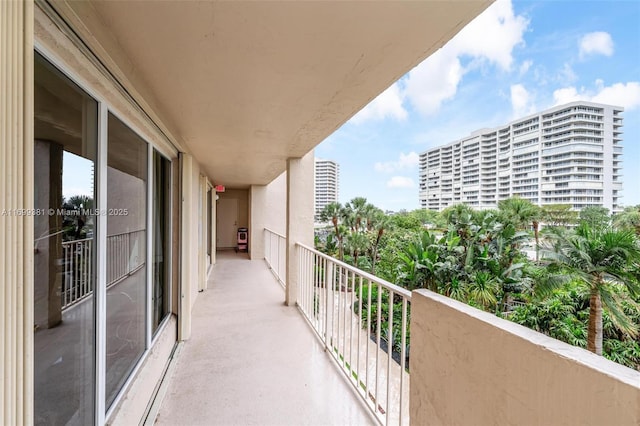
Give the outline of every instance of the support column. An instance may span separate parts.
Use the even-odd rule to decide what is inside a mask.
[[[267,186],[263,185],[252,185],[250,190],[249,211],[250,209],[249,228],[250,236],[249,240],[250,248],[250,256],[251,260],[260,260],[265,258],[265,234],[267,207]]]
[[[55,327],[62,322],[62,303],[61,299],[63,278],[62,269],[59,264],[61,259],[73,261],[74,256],[64,257],[62,246],[62,236],[59,232],[62,228],[62,218],[60,214],[34,216],[34,235],[37,239],[34,245],[34,307],[34,328],[43,329]],[[39,140],[34,142],[34,156],[38,167],[34,172],[34,185],[39,189],[35,195],[34,204],[35,208],[47,210],[59,208],[62,197],[62,173],[63,149],[62,145],[52,142]]]
[[[287,187],[286,234],[287,242],[286,265],[286,284],[285,305],[290,306],[296,306],[298,290],[298,261],[296,243],[301,243],[312,247],[314,239],[314,152],[312,150],[302,158],[291,158],[287,160]]]
[[[181,225],[180,256],[181,272],[179,288],[178,339],[181,341],[190,339],[191,329],[191,324],[192,286],[197,285],[194,281],[197,276],[197,269],[193,269],[193,260],[197,258],[197,250],[193,250],[193,246],[198,244],[193,237],[193,205],[196,201],[193,196],[193,159],[191,155],[180,152],[181,194]]]
[[[0,1],[0,263],[0,424],[33,424],[33,261],[34,243],[33,216],[19,215],[19,211],[29,211],[33,207],[33,1]]]

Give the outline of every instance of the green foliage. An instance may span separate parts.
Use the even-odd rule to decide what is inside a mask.
[[[550,205],[545,205],[542,209],[542,216],[544,220],[549,226],[560,227],[566,227],[577,224],[578,218],[578,212],[572,210],[572,206],[569,204],[554,204]]]
[[[607,208],[599,206],[589,206],[582,209],[579,214],[579,220],[581,224],[583,223],[593,229],[602,229],[607,227],[610,223],[609,211]]]
[[[402,315],[403,305],[401,296],[395,295],[393,302],[393,318],[391,330],[392,334],[391,339],[389,335],[389,317],[390,295],[388,291],[373,282],[371,285],[362,285],[362,292],[358,289],[356,293],[358,300],[354,304],[353,308],[355,313],[359,314],[364,328],[368,328],[370,337],[377,338],[379,333],[381,338],[387,342],[391,341],[390,345],[395,353],[401,354],[402,348]],[[406,327],[406,344],[408,349],[410,342],[410,330],[408,326]],[[410,323],[410,304],[407,305],[407,326]],[[360,313],[360,300],[362,305],[362,310]],[[378,315],[380,315],[380,320],[378,323]]]
[[[586,348],[588,337],[589,293],[581,283],[576,281],[571,281],[563,287],[553,291],[549,296],[542,299],[533,299],[525,305],[517,308],[507,316],[510,320],[575,346]],[[611,319],[610,315],[605,310],[604,319],[604,325],[603,356],[611,360],[635,369],[640,369],[640,342],[616,328]],[[637,324],[640,320],[640,312],[630,304],[627,308],[630,315],[636,315],[634,320]]]
[[[640,209],[634,208],[614,216],[611,225],[605,208],[586,208],[578,215],[570,206],[554,205],[540,209],[526,200],[515,198],[501,201],[498,210],[476,211],[465,205],[454,205],[440,213],[420,210],[388,216],[362,199],[356,198],[339,211],[328,235],[319,245],[321,250],[334,255],[342,244],[346,262],[408,289],[425,288],[501,316],[576,346],[590,348],[596,323],[590,305],[596,294],[602,304],[602,355],[624,365],[640,369],[640,339],[638,331],[640,324],[640,247],[635,233],[640,229]],[[362,317],[370,322],[370,332],[376,334],[378,309],[380,314],[380,338],[388,339],[389,295],[382,289],[381,304],[377,303],[377,285],[371,285],[372,299],[369,307],[368,286],[358,297],[363,302]],[[530,261],[521,249],[534,237],[538,248],[538,222],[546,223],[541,239],[543,248],[541,260]],[[399,352],[401,304],[399,299],[393,301],[394,320],[392,346]]]
[[[420,218],[413,214],[405,212],[406,213],[398,213],[390,216],[390,221],[393,226],[397,228],[401,228],[407,230],[420,231],[423,227]]]
[[[541,209],[528,200],[517,197],[514,197],[499,201],[498,206],[501,221],[505,224],[509,223],[520,229],[525,229],[533,225],[533,222],[539,221],[542,215]]]
[[[634,231],[636,235],[640,235],[640,205],[634,206],[627,207],[621,212],[616,214],[613,218],[613,224],[617,229]]]

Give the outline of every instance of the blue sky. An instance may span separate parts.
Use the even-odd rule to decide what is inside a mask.
[[[356,196],[363,196],[380,208],[394,210],[418,208],[418,154],[430,148],[456,140],[478,129],[499,126],[519,117],[574,100],[588,100],[625,107],[624,122],[623,204],[628,205],[640,204],[640,96],[640,0],[624,1],[545,1],[541,2],[498,0],[459,33],[454,39],[399,80],[316,148],[316,157],[337,161],[340,165],[340,201],[345,202]]]

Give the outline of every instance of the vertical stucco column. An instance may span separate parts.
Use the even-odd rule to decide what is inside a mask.
[[[259,260],[265,258],[264,237],[266,222],[266,215],[268,214],[267,199],[267,186],[263,185],[252,185],[250,189],[249,212],[250,212],[249,225],[250,239],[249,237],[250,251],[250,256],[251,260]]]
[[[0,337],[0,424],[33,424],[33,255],[34,249],[33,216],[19,214],[33,208],[33,12],[33,2],[28,1],[0,1]]]
[[[302,243],[309,246],[313,245],[314,231],[313,227],[314,201],[314,152],[312,150],[302,158],[292,158],[287,160],[287,185],[286,234],[287,242],[286,265],[286,284],[285,305],[294,306],[297,300],[298,288],[298,264],[296,243]]]
[[[191,325],[192,287],[197,284],[193,278],[197,278],[197,272],[193,268],[192,264],[197,257],[197,250],[194,249],[198,243],[194,238],[193,231],[194,226],[193,221],[194,204],[198,201],[194,199],[193,188],[193,158],[190,154],[180,153],[181,175],[181,194],[182,198],[181,209],[181,234],[180,253],[181,273],[179,291],[178,339],[182,341],[190,339],[191,329]]]

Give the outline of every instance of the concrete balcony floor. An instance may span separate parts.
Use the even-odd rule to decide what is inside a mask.
[[[284,292],[263,261],[249,261],[247,255],[229,252],[218,252],[216,265],[206,291],[200,294],[194,306],[191,339],[186,342],[176,362],[166,395],[156,419],[157,425],[364,425],[375,424],[367,410],[335,365],[297,309],[283,305]]]

